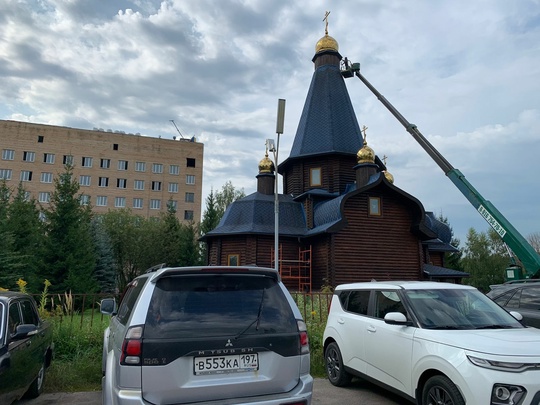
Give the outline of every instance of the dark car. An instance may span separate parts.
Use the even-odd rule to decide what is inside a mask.
[[[0,296],[0,404],[9,404],[23,397],[32,398],[39,396],[42,391],[46,369],[51,363],[53,350],[52,335],[52,329],[49,323],[40,319],[34,299],[29,295],[17,292],[1,291]]]
[[[523,317],[523,323],[528,326],[540,328],[540,280],[532,280],[525,282],[514,282],[491,286],[491,291],[487,293],[489,297],[502,307],[509,311],[518,311]]]

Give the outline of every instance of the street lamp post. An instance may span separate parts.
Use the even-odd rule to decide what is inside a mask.
[[[275,170],[274,199],[275,222],[274,231],[274,254],[275,268],[279,273],[279,203],[278,180],[278,156],[280,136],[283,132],[285,107],[286,99],[279,99],[278,104],[276,130],[277,138],[277,142],[275,145],[272,139],[267,139],[267,146],[269,151],[273,152]]]

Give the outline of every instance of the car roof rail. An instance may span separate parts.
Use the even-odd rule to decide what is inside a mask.
[[[164,263],[163,263],[156,265],[153,266],[147,269],[145,273],[149,273],[154,272],[165,267],[166,265],[165,261]]]

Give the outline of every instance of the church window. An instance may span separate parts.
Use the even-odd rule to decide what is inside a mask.
[[[320,186],[322,185],[321,178],[321,168],[319,167],[317,168],[311,168],[310,171],[310,186]]]
[[[239,266],[239,255],[237,254],[230,254],[232,255],[228,255],[228,266]]]
[[[381,214],[381,202],[379,197],[369,197],[369,215],[376,216],[380,216]]]

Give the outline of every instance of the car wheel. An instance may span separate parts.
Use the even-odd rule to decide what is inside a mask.
[[[43,362],[37,376],[30,386],[28,390],[25,395],[25,397],[30,399],[38,397],[42,392],[45,378],[45,371],[46,369],[45,362]]]
[[[436,405],[440,404],[451,405],[466,405],[457,387],[453,384],[451,380],[445,376],[441,375],[437,375],[429,378],[424,387],[422,393],[422,405]]]
[[[330,382],[335,386],[345,386],[349,384],[351,380],[352,376],[345,371],[342,358],[338,345],[334,342],[331,342],[327,347],[325,351],[325,365],[327,376]]]

